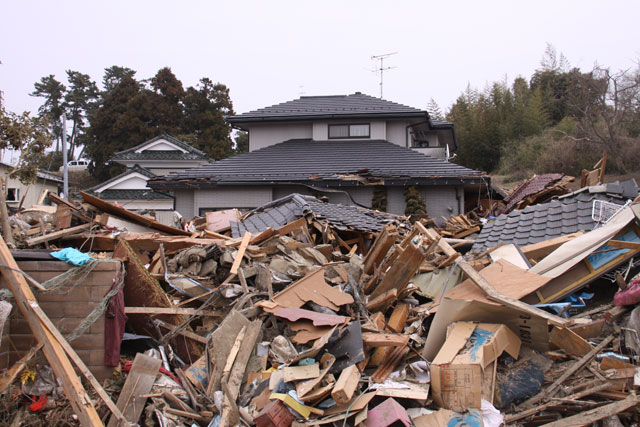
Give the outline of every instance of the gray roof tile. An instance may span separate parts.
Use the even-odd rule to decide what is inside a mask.
[[[477,183],[482,181],[481,172],[439,159],[422,154],[414,150],[402,147],[383,140],[343,141],[319,141],[308,139],[290,140],[261,149],[151,180],[149,185],[154,188],[191,188],[195,185],[204,187],[222,184],[242,185],[256,183],[300,182],[314,184],[323,181],[335,181],[348,186],[352,181],[345,180],[344,176],[354,174],[365,179],[369,178],[375,180],[382,178],[389,181],[438,183],[442,184]]]
[[[228,121],[233,124],[282,120],[319,119],[333,118],[334,119],[359,117],[427,117],[426,111],[367,95],[358,92],[350,95],[318,96],[304,96],[298,99],[274,105],[237,115],[227,117]],[[434,127],[452,126],[447,122],[435,120],[430,124]]]
[[[132,161],[139,160],[207,160],[208,156],[203,152],[193,147],[189,144],[167,134],[163,133],[132,148],[114,153],[111,159],[115,161],[120,160],[127,160]],[[136,150],[159,139],[164,139],[185,150],[185,153],[178,151],[162,151],[146,150],[136,154]]]
[[[359,207],[327,203],[321,201],[311,196],[306,196],[295,193],[270,203],[253,211],[241,222],[233,222],[231,228],[233,237],[242,236],[245,231],[256,232],[264,231],[268,227],[275,229],[281,227],[305,214],[309,214],[320,220],[326,220],[334,227],[338,229],[351,229],[366,232],[378,232],[387,224],[397,221],[397,216]]]
[[[564,196],[550,202],[529,206],[525,210],[509,212],[508,216],[501,215],[493,221],[486,224],[477,238],[473,250],[485,250],[501,241],[507,244],[514,243],[523,246],[556,237],[582,230],[591,231],[596,225],[592,218],[592,208],[594,200],[602,200],[622,205],[626,201],[622,198],[602,193],[589,193],[584,191]]]

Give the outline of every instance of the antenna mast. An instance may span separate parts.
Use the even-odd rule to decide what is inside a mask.
[[[380,98],[383,99],[383,75],[385,71],[393,69],[398,67],[392,66],[384,67],[384,60],[389,57],[398,53],[399,52],[394,52],[390,53],[371,56],[371,59],[380,61],[379,67],[372,71],[380,73],[380,84],[379,82],[380,90]]]

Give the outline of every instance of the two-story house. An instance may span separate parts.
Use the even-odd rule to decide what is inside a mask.
[[[155,190],[174,191],[177,210],[187,217],[202,215],[207,211],[234,208],[254,208],[292,193],[326,195],[331,202],[371,207],[375,187],[386,190],[387,212],[401,214],[405,212],[404,190],[411,185],[417,187],[426,201],[428,213],[435,218],[463,212],[465,191],[471,189],[477,194],[479,186],[485,184],[486,178],[478,171],[447,162],[447,153],[456,149],[455,133],[452,124],[431,119],[426,111],[358,93],[342,96],[310,96],[226,118],[234,127],[248,131],[250,152],[193,169],[151,179],[148,185]]]
[[[109,160],[127,167],[126,171],[100,184],[86,190],[88,192],[110,202],[114,202],[131,210],[174,211],[174,201],[172,195],[161,191],[154,191],[146,185],[150,178],[166,175],[173,172],[177,172],[207,164],[210,160],[205,153],[178,139],[164,133],[129,149],[117,152]]]

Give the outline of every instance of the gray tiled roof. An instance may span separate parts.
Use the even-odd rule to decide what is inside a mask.
[[[387,183],[392,180],[397,185],[427,183],[447,184],[476,183],[481,182],[481,172],[439,159],[422,154],[414,150],[402,147],[383,140],[349,141],[317,141],[309,139],[288,141],[191,169],[150,180],[149,185],[153,188],[193,188],[193,184],[201,186],[224,184],[232,185],[256,183],[262,184],[290,182],[315,184],[322,181],[327,182],[334,181],[346,185],[353,183],[344,179],[343,175],[352,174],[373,179],[382,178]]]
[[[140,190],[106,190],[98,194],[100,198],[106,200],[152,200],[173,199],[170,195],[153,191],[149,189],[145,190],[144,189]]]
[[[323,202],[312,196],[302,195],[294,193],[255,210],[241,222],[231,222],[232,237],[240,237],[247,231],[255,234],[265,230],[269,227],[276,229],[306,214],[311,214],[317,219],[326,220],[335,228],[341,230],[355,230],[365,232],[378,232],[387,224],[397,221],[398,217],[396,216],[364,208]]]
[[[500,242],[507,244],[513,243],[519,246],[523,246],[583,230],[588,231],[594,229],[596,223],[592,218],[593,200],[600,200],[623,205],[627,200],[620,196],[603,192],[593,193],[582,191],[566,195],[554,201],[529,206],[522,210],[515,210],[506,215],[501,215],[484,226],[472,249],[481,251],[496,245]]]
[[[173,198],[171,196],[153,191],[149,189],[129,189],[125,190],[119,189],[107,189],[97,194],[96,190],[121,178],[132,173],[139,173],[150,178],[156,177],[156,175],[144,168],[137,165],[128,169],[124,172],[112,178],[97,185],[84,190],[87,193],[98,196],[102,199],[110,200],[125,199],[150,200],[169,199]]]
[[[203,160],[207,160],[208,156],[203,152],[180,140],[165,133],[163,133],[134,147],[118,152],[114,153],[110,160],[114,161],[121,160]],[[160,151],[148,150],[136,153],[136,150],[160,139],[164,139],[187,151],[183,153],[177,150],[173,151]]]
[[[274,105],[227,118],[230,123],[235,124],[264,121],[270,121],[304,119],[332,119],[366,117],[427,117],[427,112],[415,108],[356,92],[355,94],[347,95],[321,96],[304,96],[298,99]],[[441,125],[447,122],[437,122]]]

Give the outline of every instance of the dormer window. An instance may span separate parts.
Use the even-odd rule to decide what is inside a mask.
[[[362,138],[370,138],[370,124],[366,124],[351,124],[329,125],[328,135],[330,139]]]

